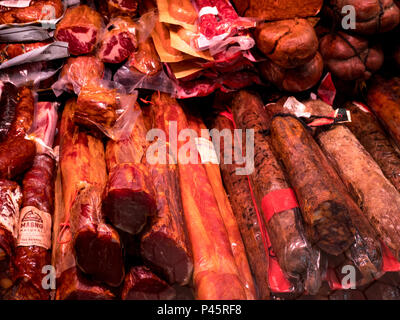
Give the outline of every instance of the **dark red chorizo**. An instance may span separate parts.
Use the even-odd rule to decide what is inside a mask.
[[[0,145],[0,178],[6,178],[10,179],[21,174],[31,167],[36,152],[35,143],[25,139],[25,135],[32,125],[34,113],[34,104],[32,92],[29,88],[23,87],[18,91],[18,102],[14,119],[6,138]]]
[[[164,281],[151,272],[149,269],[143,266],[138,266],[132,268],[126,276],[121,296],[122,300],[171,300],[175,298],[176,293],[173,287],[171,287]]]
[[[101,205],[107,181],[104,147],[101,141],[81,131],[73,122],[74,99],[65,104],[60,132],[61,137],[60,146],[60,162],[63,185],[63,192],[65,209],[69,216],[66,222],[70,225],[72,233],[77,266],[84,272],[91,275],[95,279],[106,283],[112,286],[117,286],[123,281],[124,269],[120,238],[117,232],[109,225],[105,223]]]

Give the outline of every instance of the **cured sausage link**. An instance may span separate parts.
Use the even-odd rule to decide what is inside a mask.
[[[290,116],[285,117],[277,116],[271,121],[271,138],[273,147],[285,168],[302,210],[304,219],[309,228],[310,235],[313,243],[326,252],[333,255],[338,255],[349,249],[353,242],[353,227],[349,222],[348,212],[353,209],[348,207],[348,199],[342,182],[319,147],[305,127],[296,119]]]
[[[305,283],[308,291],[317,292],[321,284],[318,261],[319,254],[318,250],[314,250],[311,243],[306,238],[302,220],[297,201],[287,181],[283,171],[274,154],[270,145],[269,137],[265,133],[268,121],[261,99],[256,95],[246,91],[241,91],[233,97],[232,110],[238,128],[254,130],[254,163],[255,169],[250,178],[255,191],[256,198],[263,212],[269,237],[274,251],[277,257],[279,264],[289,279],[296,282]],[[269,203],[280,202],[294,203],[287,208],[275,209],[271,212]],[[243,140],[243,150],[245,150],[246,140],[244,136]]]
[[[262,229],[258,221],[256,210],[253,204],[249,188],[248,180],[246,176],[236,174],[236,169],[241,167],[237,164],[226,164],[221,161],[220,166],[224,184],[236,218],[247,254],[249,264],[253,273],[258,291],[258,297],[261,299],[269,299],[270,295],[270,291],[268,285],[268,252],[263,243]],[[214,118],[212,126],[220,132],[226,129],[230,131],[233,138],[234,130],[232,122],[228,119],[219,115]],[[220,144],[220,159],[223,159],[223,155],[231,153],[234,158],[234,145],[231,143],[225,144],[225,142]]]
[[[192,248],[194,260],[194,283],[197,299],[246,299],[246,293],[234,259],[225,225],[220,215],[216,201],[204,167],[200,164],[188,164],[178,163],[180,187],[185,220]],[[189,127],[181,106],[175,100],[166,94],[161,93],[157,101],[158,106],[163,110],[166,124],[172,121],[177,121],[178,132]],[[177,160],[177,155],[173,155]]]
[[[154,188],[147,165],[144,161],[148,143],[146,140],[146,129],[141,115],[139,115],[131,132],[126,139],[115,141],[110,140],[107,144],[106,153],[106,161],[109,174],[109,178],[106,195],[103,202],[103,208],[104,212],[114,226],[119,229],[130,234],[137,234],[142,231],[148,222],[149,218],[155,214],[156,206],[154,196]],[[140,113],[140,108],[137,104],[135,107],[136,111]]]
[[[243,243],[236,219],[233,213],[231,205],[228,199],[223,185],[219,165],[208,162],[202,164],[205,167],[209,182],[213,190],[213,193],[217,202],[220,214],[225,224],[232,250],[232,251],[240,276],[245,287],[247,297],[249,300],[254,299],[256,295],[253,278],[251,273]],[[189,127],[197,132],[198,137],[208,140],[210,144],[212,143],[209,134],[202,133],[201,131],[207,132],[207,129],[201,119],[188,115]]]
[[[345,107],[350,110],[352,122],[346,123],[346,125],[352,132],[364,147],[371,155],[380,167],[385,175],[395,187],[400,192],[400,157],[391,143],[387,135],[375,117],[370,111],[361,109],[354,104],[349,104]]]
[[[176,164],[156,164],[149,164],[150,175],[152,178],[156,192],[157,214],[142,236],[141,241],[141,255],[148,266],[164,276],[170,284],[176,283],[182,285],[188,284],[191,279],[193,268],[193,259],[184,219],[178,174],[178,168]],[[164,109],[159,104],[158,96],[154,95],[152,101],[153,103],[150,110],[152,126],[166,131]]]
[[[101,141],[79,130],[73,123],[73,110],[75,101],[70,100],[65,107],[61,124],[60,164],[61,168],[65,211],[69,216],[68,222],[71,227],[77,266],[84,272],[91,275],[96,280],[102,281],[112,286],[117,286],[123,281],[124,269],[121,245],[118,233],[110,226],[105,223],[101,208],[102,198],[104,194],[107,179],[104,147]]]
[[[0,178],[11,179],[21,174],[31,167],[36,151],[34,142],[25,139],[25,135],[32,125],[34,114],[34,105],[32,92],[29,88],[23,87],[18,90],[18,103],[16,107],[15,117],[5,140],[0,145]]]

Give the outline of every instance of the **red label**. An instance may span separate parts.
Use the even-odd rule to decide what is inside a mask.
[[[298,207],[298,203],[294,191],[290,188],[287,189],[275,190],[263,197],[262,202],[262,208],[264,215],[264,217],[267,224],[274,214],[288,210]]]
[[[321,83],[320,87],[318,89],[318,95],[321,99],[323,101],[328,104],[332,106],[336,95],[336,89],[334,84],[330,73],[328,73],[324,78]]]
[[[396,272],[400,271],[400,262],[398,261],[397,260],[389,249],[384,243],[381,243],[383,252],[383,265],[382,270],[385,272]]]

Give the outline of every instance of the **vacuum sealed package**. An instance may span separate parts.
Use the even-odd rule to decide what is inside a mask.
[[[28,44],[10,44],[3,46],[1,53],[1,59],[0,70],[24,64],[29,64],[37,62],[55,60],[65,58],[69,56],[68,43],[56,41],[48,44],[44,43]]]
[[[0,71],[0,81],[9,82],[17,86],[18,87],[26,85],[37,85],[40,87],[44,86],[47,88],[46,80],[52,79],[62,67],[63,63],[62,58],[57,60],[47,61],[42,61],[31,63],[27,63],[8,68]]]
[[[56,24],[61,20],[65,13],[66,7],[78,4],[80,0],[25,0],[19,1],[0,1],[0,29],[8,28],[10,27],[17,28],[35,25],[39,25],[44,29],[55,29]]]
[[[105,67],[103,62],[97,57],[88,55],[88,56],[71,57],[67,60],[62,69],[58,80],[52,86],[53,93],[58,97],[65,91],[73,93],[78,94],[83,86],[92,81],[96,81],[101,80],[105,77],[106,73]]]
[[[120,140],[125,134],[129,134],[130,130],[135,123],[138,112],[134,107],[137,97],[137,92],[127,93],[121,85],[115,82],[98,80],[86,83],[81,89],[73,108],[74,112],[74,121],[78,124],[90,129],[99,130],[113,140]]]

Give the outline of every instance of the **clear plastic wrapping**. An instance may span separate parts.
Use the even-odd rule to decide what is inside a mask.
[[[137,93],[135,90],[132,94],[127,94],[123,87],[115,82],[105,81],[92,81],[82,87],[76,103],[74,107],[74,118],[75,122],[86,127],[99,130],[113,140],[120,140],[125,134],[129,134],[135,123],[138,112],[134,107],[137,97]]]
[[[63,67],[59,77],[58,81],[52,85],[52,89],[54,93],[57,97],[61,95],[64,91],[73,92],[78,95],[82,87],[88,83],[92,81],[97,81],[103,79],[105,76],[105,68],[103,62],[98,58],[94,56],[81,56],[79,57],[72,57],[68,59],[66,63]]]

